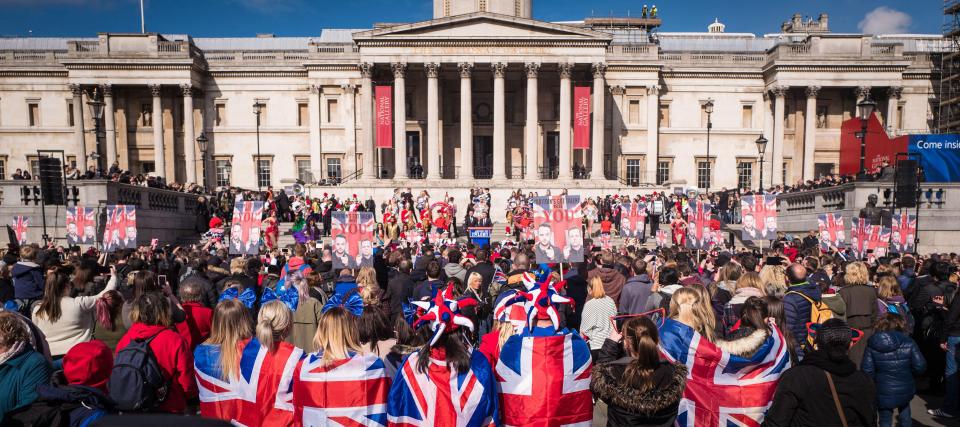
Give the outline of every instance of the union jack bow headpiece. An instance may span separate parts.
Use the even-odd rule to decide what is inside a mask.
[[[288,286],[275,291],[272,287],[265,287],[260,300],[261,306],[273,300],[279,300],[288,306],[291,311],[296,311],[299,301],[299,292],[294,286]]]
[[[351,289],[351,290],[344,293],[336,293],[329,298],[326,304],[322,307],[322,312],[325,312],[335,307],[341,307],[345,309],[349,312],[358,317],[362,315],[364,304],[362,298],[356,290]]]
[[[455,331],[462,326],[472,330],[474,326],[471,320],[460,313],[460,308],[465,307],[475,306],[479,303],[474,298],[464,298],[456,301],[453,296],[453,287],[448,285],[445,289],[435,294],[433,300],[429,302],[417,301],[411,303],[426,310],[426,313],[414,322],[415,329],[429,323],[430,327],[433,331],[433,335],[430,341],[430,346],[434,345],[443,334]]]
[[[249,309],[252,308],[256,300],[256,296],[255,291],[251,288],[247,288],[240,292],[234,286],[225,290],[219,297],[218,302],[230,299],[236,299]]]
[[[565,285],[565,281],[554,283],[548,278],[540,282],[532,289],[527,292],[517,292],[517,295],[512,298],[505,304],[524,303],[527,314],[527,326],[531,331],[535,327],[538,319],[549,319],[553,324],[555,329],[559,329],[559,315],[557,309],[557,304],[564,304],[573,305],[573,300],[560,294],[557,289],[562,289]]]

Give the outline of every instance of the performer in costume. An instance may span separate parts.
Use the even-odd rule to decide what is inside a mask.
[[[279,236],[279,230],[274,210],[268,217],[262,221],[261,227],[264,231],[264,243],[269,250],[276,248]]]

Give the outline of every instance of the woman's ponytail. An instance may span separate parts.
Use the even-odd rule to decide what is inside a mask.
[[[258,315],[257,323],[255,329],[255,335],[260,344],[271,352],[275,350],[276,343],[286,338],[290,333],[292,326],[292,314],[289,308],[282,302],[278,300],[274,300],[262,306]]]
[[[623,325],[624,349],[632,359],[624,371],[624,383],[642,393],[650,390],[654,387],[653,375],[659,363],[659,352],[657,347],[659,340],[657,329],[652,320],[644,316],[639,316],[629,320]]]

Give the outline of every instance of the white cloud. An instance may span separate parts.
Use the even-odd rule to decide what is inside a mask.
[[[900,34],[909,32],[909,29],[912,22],[911,16],[903,12],[884,6],[880,6],[869,12],[865,16],[863,20],[859,22],[858,27],[863,33],[870,34]]]

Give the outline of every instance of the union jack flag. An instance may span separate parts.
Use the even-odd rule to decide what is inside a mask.
[[[293,423],[294,412],[292,382],[297,365],[303,356],[303,350],[282,342],[276,351],[271,353],[254,338],[243,345],[239,376],[228,380],[222,378],[220,363],[220,350],[218,346],[206,344],[199,346],[194,353],[195,374],[198,384],[201,416],[231,421],[234,425],[249,426],[287,426]]]
[[[10,224],[10,228],[13,232],[13,236],[14,236],[18,245],[25,245],[27,242],[27,233],[29,226],[29,217],[25,216],[14,216]]]
[[[261,228],[264,206],[264,202],[260,201],[237,201],[234,206],[230,238],[230,254],[249,255],[255,255],[259,253],[260,228]]]
[[[742,231],[742,239],[750,241],[757,240],[775,240],[777,237],[776,233],[777,227],[777,204],[775,195],[765,194],[766,195],[746,196],[741,197],[741,218],[748,218],[745,223],[752,226],[753,230],[749,230],[745,227]]]
[[[914,252],[915,240],[917,224],[917,219],[915,215],[903,214],[894,214],[893,217],[891,242],[894,250],[901,254],[911,253]]]
[[[853,253],[855,258],[860,259],[865,257],[868,246],[867,242],[870,234],[870,220],[863,218],[852,218],[850,234],[851,236],[850,249]]]
[[[136,248],[137,235],[136,228],[136,207],[131,205],[108,205],[106,211],[106,218],[104,226],[103,245],[105,251],[110,252],[120,249],[127,249]]]
[[[95,240],[97,223],[94,208],[90,207],[76,206],[66,207],[66,215],[65,226],[67,231],[66,236],[69,245],[88,244],[93,244]]]
[[[498,408],[495,383],[489,362],[480,352],[472,352],[470,371],[460,372],[448,367],[440,351],[434,351],[430,356],[430,365],[426,372],[419,372],[416,366],[421,353],[415,352],[407,358],[390,390],[388,406],[389,421],[391,426],[448,426],[469,427],[492,426],[498,418],[497,414]]]
[[[885,256],[889,247],[891,236],[891,229],[880,225],[873,225],[868,229],[869,233],[866,241],[867,249],[872,251],[875,256]]]
[[[753,355],[748,358],[724,352],[688,326],[668,318],[660,329],[660,341],[659,348],[662,356],[669,361],[685,365],[689,372],[685,390],[680,404],[676,425],[685,427],[726,426],[752,427],[760,425],[767,409],[771,403],[780,376],[790,365],[788,350],[782,334],[772,321],[767,323],[773,332]]]
[[[569,230],[580,230],[578,243],[582,246],[582,212],[579,195],[568,195],[566,196],[548,196],[531,198],[534,224],[537,242],[537,247],[541,247],[539,227],[545,225],[550,228],[551,239],[550,243],[553,248],[552,258],[544,255],[551,255],[540,250],[534,250],[537,254],[537,263],[549,263],[562,261],[571,262],[583,262],[583,249],[572,251],[570,257],[565,256]]]
[[[579,335],[565,330],[556,333],[553,327],[535,329],[509,338],[502,348],[496,371],[501,390],[502,421],[505,426],[591,426],[593,413],[592,394],[589,388],[591,377],[592,363],[589,346]]]
[[[350,354],[349,358],[324,363],[320,353],[313,353],[302,360],[297,368],[293,383],[294,426],[387,426],[387,394],[390,388],[390,379],[387,375],[383,361],[374,354]]]
[[[825,251],[829,251],[831,248],[838,248],[843,245],[845,238],[845,231],[843,218],[842,214],[830,213],[818,215],[818,227],[820,248]]]
[[[691,201],[689,207],[688,213],[686,246],[692,249],[709,250],[714,239],[713,234],[710,228],[710,224],[712,205],[708,203],[696,201]]]
[[[624,205],[621,214],[621,233],[622,237],[629,237],[639,239],[644,239],[645,235],[645,225],[647,214],[647,208],[646,203],[629,203]]]
[[[659,229],[661,230],[657,230],[655,238],[657,247],[663,247],[667,246],[669,239],[667,235],[667,230],[663,229]]]

